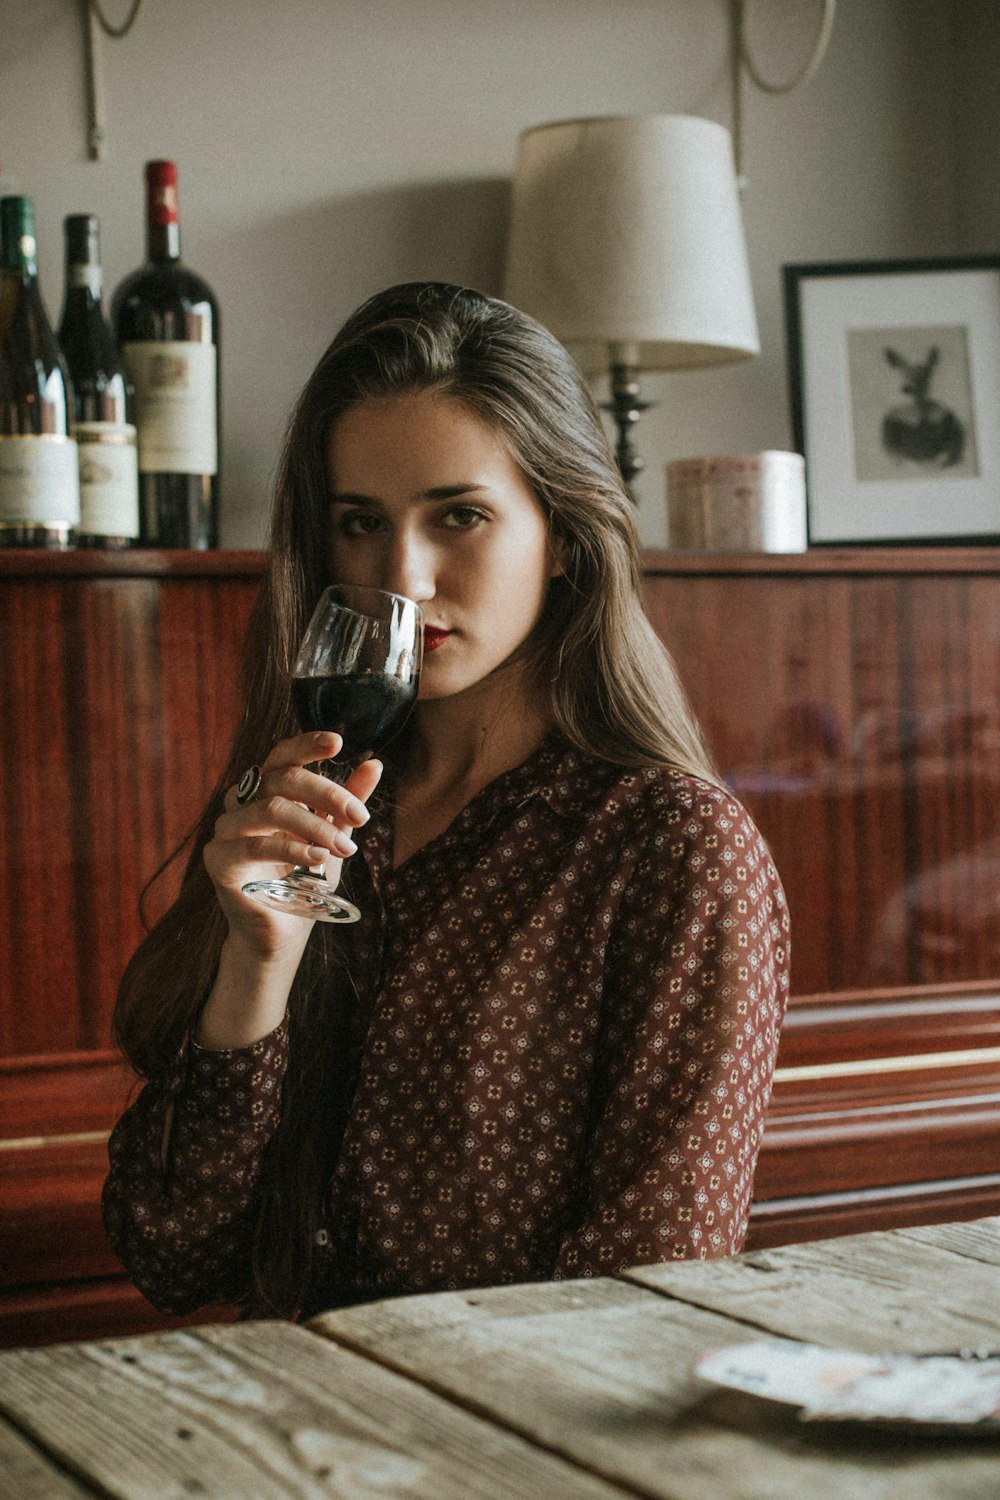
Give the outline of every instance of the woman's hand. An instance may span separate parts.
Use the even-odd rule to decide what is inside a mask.
[[[339,883],[343,861],[356,850],[350,834],[369,819],[364,804],[380,780],[382,765],[368,760],[342,786],[306,768],[310,763],[334,757],[342,742],[336,734],[322,732],[301,735],[279,742],[265,760],[260,790],[251,802],[239,805],[234,787],[226,795],[224,813],[217,819],[213,839],[205,846],[204,859],[229,925],[213,987],[194,1030],[196,1043],[210,1050],[246,1047],[271,1032],[283,1019],[290,989],[313,925],[308,919],[275,911],[243,895],[242,887],[253,879],[283,877],[296,865],[322,865],[333,888]]]
[[[296,963],[313,926],[309,920],[270,909],[242,894],[242,887],[252,880],[280,878],[296,866],[323,866],[332,889],[338,885],[344,859],[357,851],[351,834],[369,819],[365,803],[379,782],[383,766],[377,761],[364,762],[342,786],[307,768],[312,763],[334,757],[343,742],[335,733],[320,732],[299,735],[279,742],[264,761],[260,788],[252,801],[239,806],[234,787],[226,795],[225,810],[216,823],[213,839],[204,848],[205,863],[234,938],[266,962],[297,948]]]

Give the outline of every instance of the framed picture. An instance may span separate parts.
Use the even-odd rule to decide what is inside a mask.
[[[790,265],[783,267],[794,441],[806,461],[810,544],[917,543],[1000,540],[1000,256],[916,261]]]

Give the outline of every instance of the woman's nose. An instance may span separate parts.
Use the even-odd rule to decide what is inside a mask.
[[[433,547],[426,541],[412,534],[401,533],[396,537],[387,562],[387,578],[383,585],[386,590],[402,594],[420,603],[425,602],[433,597],[435,592],[435,571]]]

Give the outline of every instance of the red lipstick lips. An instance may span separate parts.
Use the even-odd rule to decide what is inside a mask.
[[[425,652],[431,652],[437,649],[450,636],[452,632],[427,626],[424,630],[423,641]]]

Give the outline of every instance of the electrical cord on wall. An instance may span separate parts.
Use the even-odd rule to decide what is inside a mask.
[[[126,18],[119,25],[109,21],[102,10],[100,0],[82,0],[84,16],[86,91],[88,118],[87,143],[89,160],[95,161],[102,159],[105,136],[103,124],[103,93],[99,59],[99,26],[109,38],[116,40],[126,36],[134,24],[142,4],[142,0],[133,0]]]
[[[806,85],[817,72],[825,56],[831,38],[836,12],[836,0],[823,0],[823,10],[817,39],[810,55],[792,77],[779,83],[769,80],[761,73],[749,49],[748,30],[754,0],[731,0],[732,76],[732,106],[734,154],[737,179],[742,189],[745,182],[743,171],[742,75],[744,67],[753,83],[761,90],[773,95],[788,94]]]
[[[142,0],[133,0],[132,7],[126,19],[121,23],[116,25],[108,21],[102,12],[100,0],[89,0],[90,9],[97,19],[104,32],[113,39],[119,39],[126,35],[134,23],[142,4]]]

